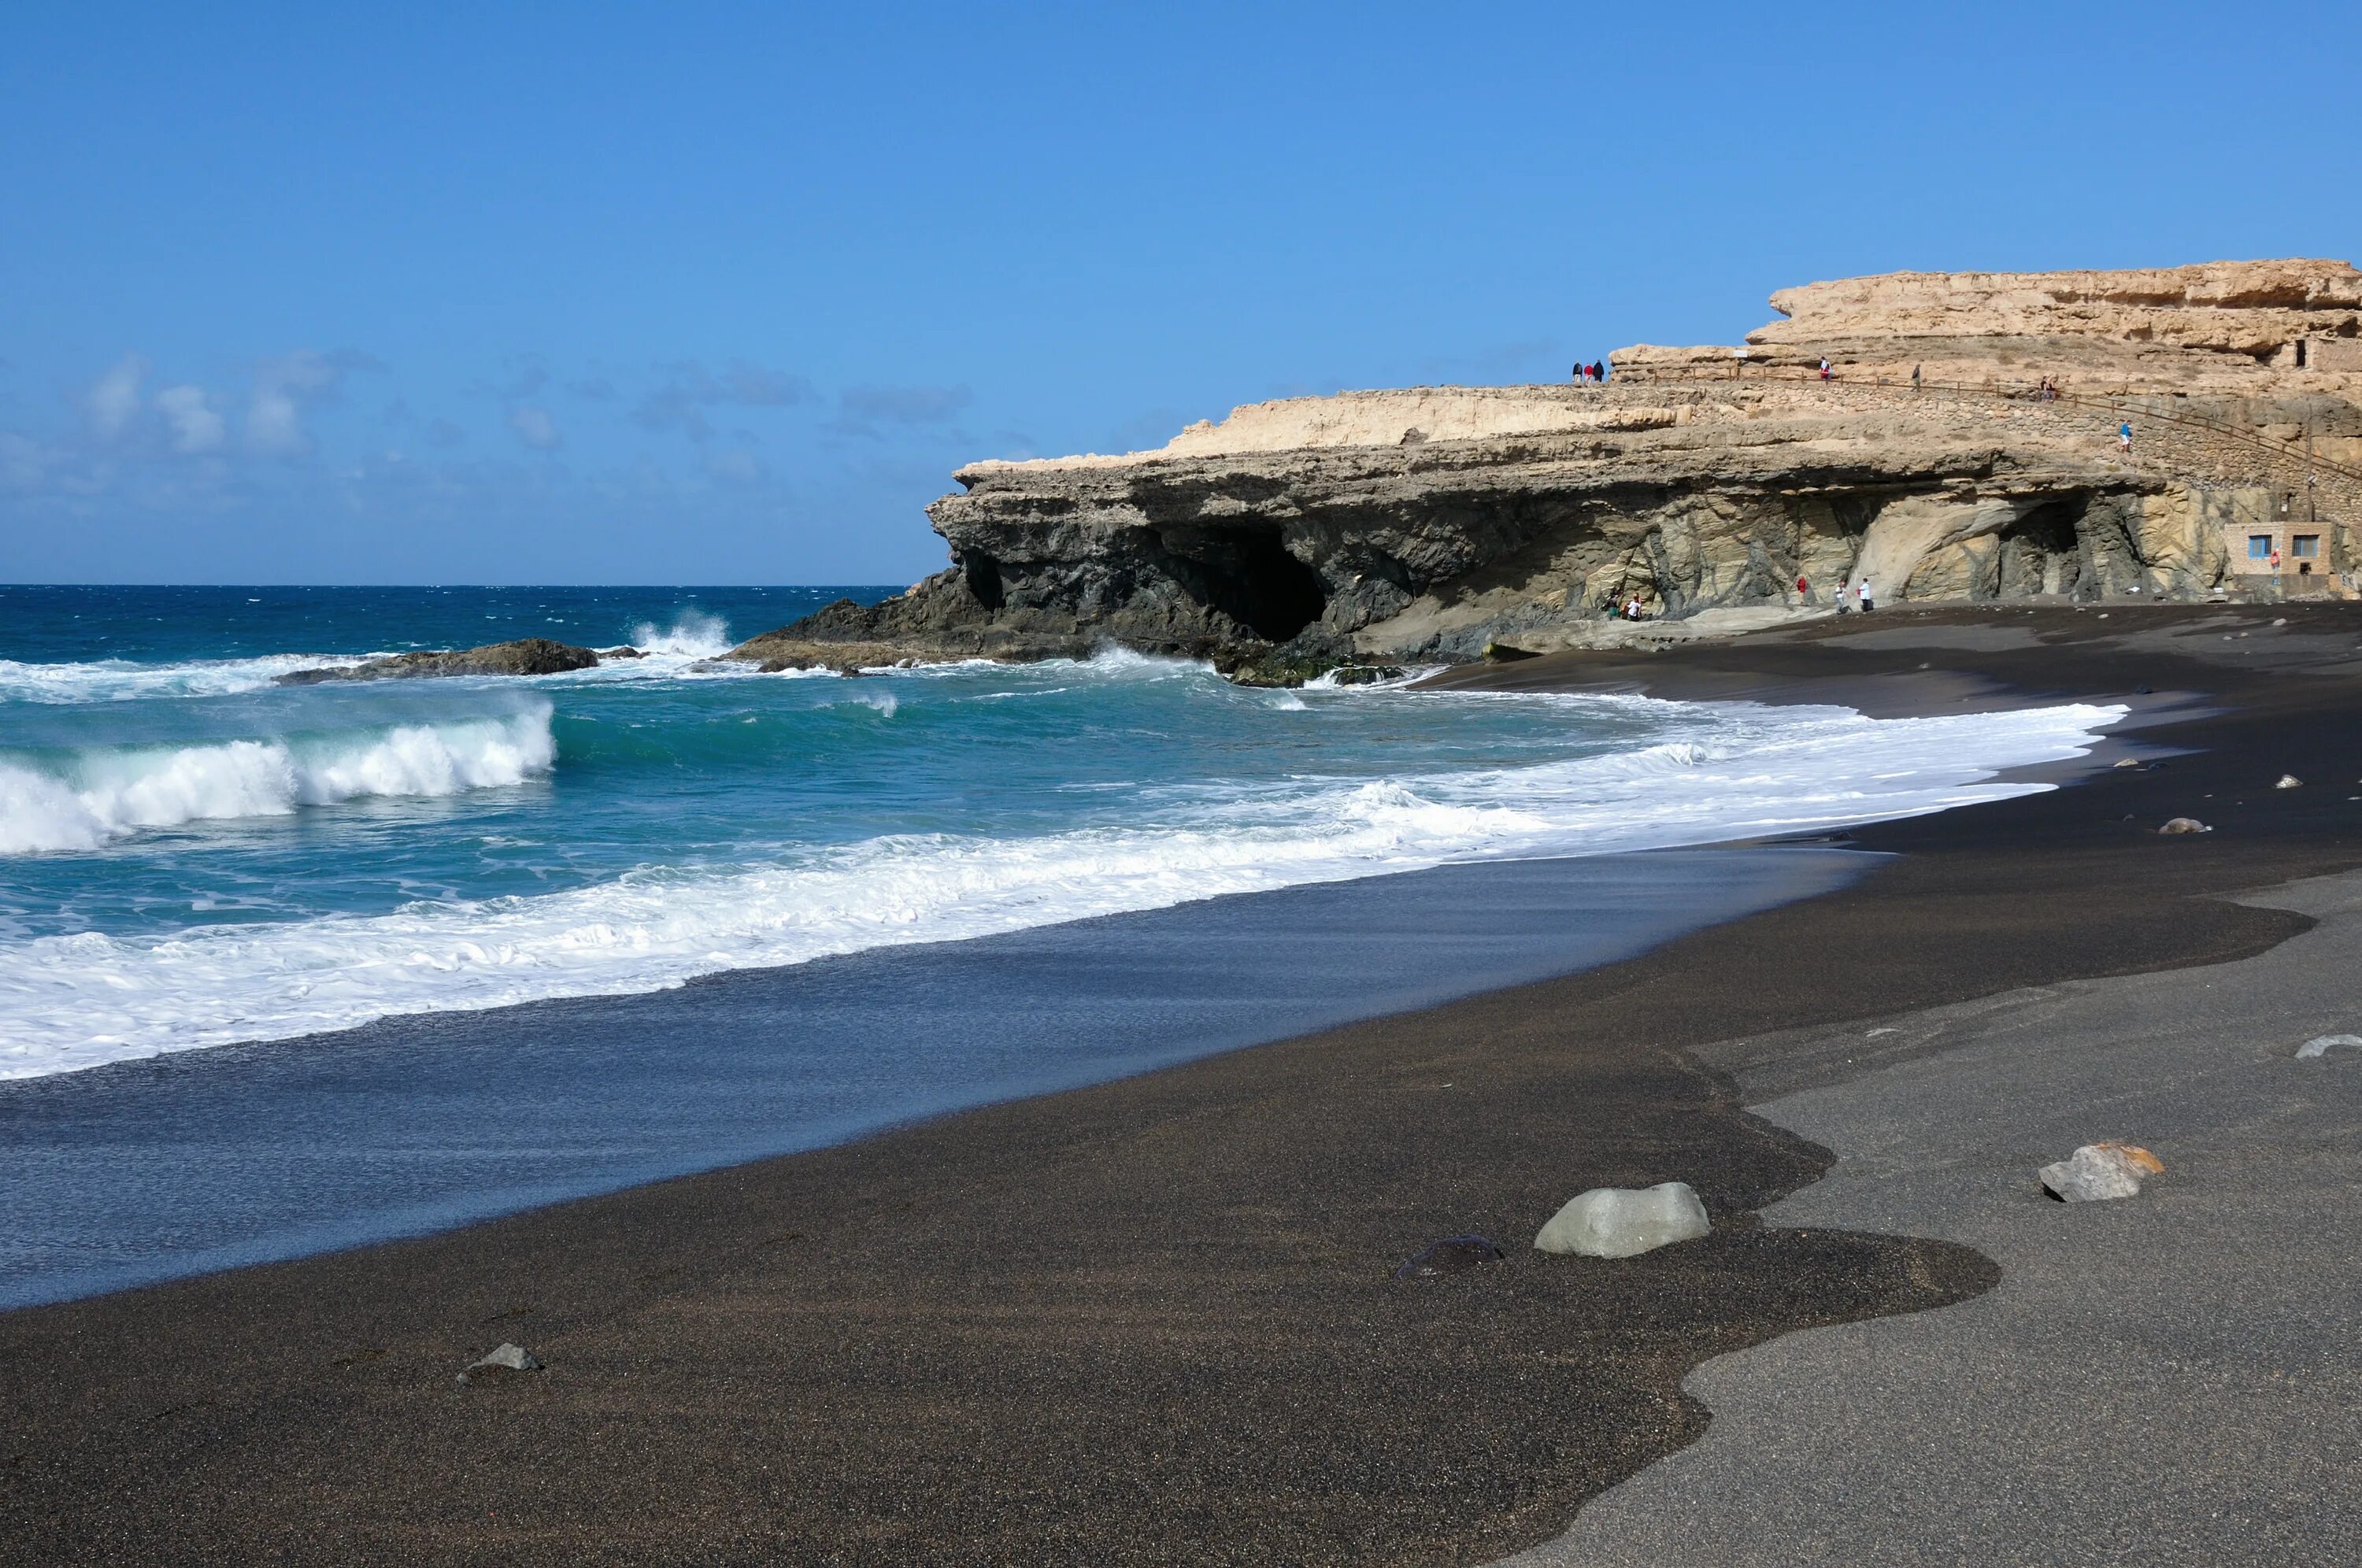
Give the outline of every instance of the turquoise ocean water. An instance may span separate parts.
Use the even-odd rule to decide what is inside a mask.
[[[2076,756],[2116,712],[2082,706],[1877,723],[1845,710],[1368,688],[1249,690],[1195,665],[1109,651],[1085,661],[763,677],[712,657],[837,596],[837,589],[0,589],[0,1308],[426,1231],[618,1186],[828,1143],[1002,1098],[1053,1090],[1600,963],[1845,879],[1863,857],[1833,850],[1686,848],[1945,808],[2036,788],[1995,772]],[[273,676],[324,661],[537,635],[646,654],[566,677],[278,688]]]
[[[1214,897],[1456,864],[1698,844],[1931,810],[2028,788],[1992,781],[1993,769],[2073,755],[2111,713],[2089,706],[1878,723],[1843,710],[1666,703],[1630,697],[1451,695],[1387,688],[1276,691],[1234,688],[1203,667],[1123,654],[1021,668],[966,663],[854,677],[752,674],[712,656],[852,590],[0,588],[0,1077],[29,1077],[213,1045],[305,1036],[380,1019],[659,988],[704,974],[1015,931]],[[648,655],[566,677],[279,688],[272,676],[324,660],[538,635]]]

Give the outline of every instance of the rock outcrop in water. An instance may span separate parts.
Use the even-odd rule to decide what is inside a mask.
[[[1343,661],[1475,657],[1491,642],[1538,650],[1631,635],[1611,609],[1636,598],[1659,625],[1737,628],[1820,602],[1840,583],[1868,581],[1877,602],[2181,597],[2259,586],[2242,570],[2246,535],[2318,520],[2310,580],[2275,580],[2271,590],[2338,591],[2362,526],[2362,274],[2345,262],[2291,260],[2122,272],[1896,275],[1815,284],[1772,296],[1784,317],[1736,346],[1619,350],[1612,385],[1369,391],[1246,406],[1146,453],[970,464],[929,513],[955,565],[876,607],[844,602],[733,651],[771,668],[1076,654],[1101,643],[1209,658],[1250,679],[1295,679]]]
[[[461,650],[413,652],[369,660],[354,666],[316,668],[291,672],[275,678],[278,685],[305,685],[337,682],[446,677],[524,676],[562,673],[595,667],[602,657],[595,650],[536,636]]]

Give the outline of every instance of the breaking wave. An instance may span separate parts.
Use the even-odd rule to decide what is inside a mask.
[[[727,624],[722,618],[698,611],[686,611],[678,615],[669,628],[659,630],[653,622],[642,622],[632,631],[631,645],[645,653],[675,655],[693,658],[710,658],[727,652],[734,646]]]
[[[101,748],[60,756],[0,753],[0,856],[93,850],[135,833],[201,821],[288,815],[301,809],[371,796],[446,797],[476,789],[515,784],[552,768],[556,757],[550,710],[546,703],[527,712],[500,718],[382,727],[367,731],[179,746]]]
[[[542,999],[648,991],[722,970],[781,966],[881,946],[961,939],[1214,897],[1478,860],[1562,856],[1728,841],[1923,813],[2050,788],[1994,778],[1997,771],[2079,756],[2122,708],[2068,707],[1881,722],[1836,709],[1733,710],[1710,742],[1677,741],[1571,760],[1352,781],[1311,777],[1244,784],[1193,783],[1134,797],[1124,820],[1024,837],[910,833],[726,867],[649,866],[592,885],[533,896],[416,902],[388,913],[201,928],[160,938],[83,932],[0,948],[0,1014],[10,1021],[0,1077],[35,1076],[186,1048],[334,1030],[387,1015],[486,1008]],[[215,746],[187,772],[215,780],[217,808],[175,782],[190,753],[148,761],[108,780],[85,772],[69,797],[87,834],[152,813],[181,821],[206,811],[292,810],[307,798],[509,782],[550,765],[546,712],[535,721],[387,734],[331,761],[256,744],[255,759]],[[439,761],[412,761],[430,735]]]
[[[269,688],[278,676],[300,669],[352,665],[372,656],[328,656],[291,654],[166,664],[145,664],[124,660],[43,663],[0,659],[0,701],[22,701],[47,705],[237,694]]]

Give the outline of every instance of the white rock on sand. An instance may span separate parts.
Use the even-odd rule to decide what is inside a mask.
[[[1672,1180],[1646,1189],[1595,1188],[1570,1199],[1540,1230],[1533,1245],[1544,1253],[1615,1258],[1630,1256],[1710,1233],[1711,1224],[1701,1199],[1688,1184]]]
[[[543,1364],[527,1350],[513,1342],[504,1342],[471,1364],[458,1375],[458,1382],[467,1383],[474,1374],[511,1372],[519,1373],[543,1370]]]
[[[2068,1159],[2044,1166],[2038,1174],[2045,1189],[2067,1203],[2125,1198],[2139,1194],[2144,1177],[2163,1172],[2163,1163],[2145,1148],[2113,1143],[2080,1146]]]

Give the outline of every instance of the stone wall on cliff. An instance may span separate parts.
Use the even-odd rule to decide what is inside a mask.
[[[1540,648],[1583,642],[1614,606],[1636,598],[1655,617],[1795,607],[1800,575],[1819,602],[1840,584],[1868,580],[1879,601],[2202,596],[2225,581],[2224,520],[2266,513],[2299,493],[2332,521],[2323,582],[2362,559],[2349,525],[2362,522],[2362,474],[2323,460],[2362,452],[2362,375],[2272,362],[2293,341],[2334,340],[2362,322],[2362,277],[2343,263],[2286,261],[2114,274],[1903,274],[1782,292],[1786,318],[1732,348],[1619,351],[1615,385],[1412,389],[1251,404],[1150,452],[970,465],[928,514],[952,552],[953,567],[878,606],[842,604],[737,650],[766,664],[879,664],[910,657],[1047,657],[1109,642],[1289,674],[1340,661],[1472,657],[1492,640]],[[1852,345],[1855,359],[1828,382],[1770,358],[1816,359],[1825,341]],[[1932,361],[1954,372],[1913,390],[1907,367]],[[2057,402],[2029,395],[2042,381],[2088,389]],[[2114,437],[2126,415],[2140,428],[2129,458]]]

